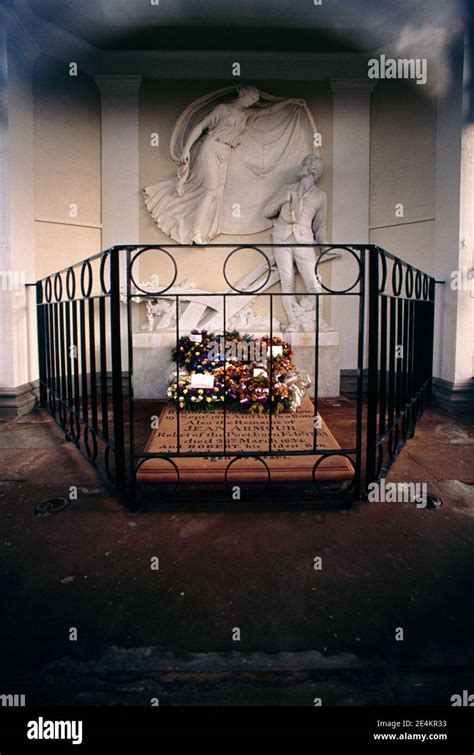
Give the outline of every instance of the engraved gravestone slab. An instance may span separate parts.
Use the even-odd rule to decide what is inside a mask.
[[[252,454],[273,451],[308,451],[308,454],[289,456],[266,456],[265,460],[270,470],[272,480],[312,480],[313,467],[319,457],[317,451],[336,450],[340,447],[324,421],[320,418],[315,453],[313,447],[314,408],[310,399],[306,396],[302,405],[296,412],[273,416],[239,413],[217,410],[207,413],[184,411],[177,413],[174,405],[168,404],[161,414],[158,428],[152,432],[145,449],[145,453],[179,453],[205,454],[205,458],[174,458],[182,481],[222,481],[229,462],[235,454],[247,453]],[[141,465],[137,477],[138,481],[175,481],[176,473],[169,463],[160,458],[148,459]],[[330,456],[319,466],[316,479],[352,479],[354,471],[352,466],[346,458],[341,456]],[[267,474],[262,464],[250,457],[235,463],[232,468],[232,480],[260,481],[266,479]],[[215,453],[226,453],[226,457],[215,457]],[[270,425],[271,429],[271,449],[270,444]]]

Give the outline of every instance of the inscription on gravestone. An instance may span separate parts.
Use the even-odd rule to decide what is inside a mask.
[[[145,449],[146,453],[191,453],[203,455],[196,458],[173,458],[179,467],[181,479],[191,479],[222,480],[227,465],[234,454],[270,454],[264,457],[271,471],[272,479],[311,479],[313,467],[318,458],[318,451],[339,449],[339,445],[323,420],[316,434],[316,452],[313,452],[314,409],[311,400],[306,396],[301,407],[295,412],[274,416],[262,415],[227,412],[220,410],[205,413],[179,411],[179,452],[178,447],[178,417],[174,405],[166,406],[160,418],[159,428],[153,431]],[[138,480],[169,480],[176,474],[167,463],[157,457],[143,462],[138,474]],[[324,477],[338,477],[345,479],[352,477],[353,469],[345,457],[334,456],[324,461],[320,468],[319,474]],[[233,474],[249,479],[262,476],[262,469],[256,470],[257,461],[243,459],[234,465]],[[293,456],[273,456],[272,452],[285,452],[308,451],[308,454]],[[217,452],[226,456],[216,457]],[[271,448],[270,443],[270,423],[271,427]]]

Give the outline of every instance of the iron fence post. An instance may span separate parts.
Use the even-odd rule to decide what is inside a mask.
[[[368,251],[368,270],[369,274],[368,289],[368,370],[367,405],[366,476],[365,487],[376,479],[377,428],[378,379],[379,301],[378,248],[371,245]]]
[[[46,375],[46,356],[45,333],[45,318],[44,307],[42,303],[43,299],[43,292],[41,283],[39,280],[36,284],[36,305],[37,325],[38,347],[39,377],[39,403],[42,407],[46,406],[47,402]]]
[[[365,330],[366,326],[365,322],[366,308],[366,275],[367,253],[369,250],[362,248],[359,255],[360,275],[359,300],[358,313],[358,346],[357,369],[356,416],[357,414],[356,446],[357,450],[356,457],[356,480],[354,492],[357,499],[361,498],[362,490],[363,439],[363,406],[365,343]]]
[[[128,422],[129,426],[128,431],[128,453],[127,474],[129,475],[128,494],[126,502],[125,501],[128,514],[133,514],[139,512],[139,504],[137,498],[137,493],[136,476],[134,456],[134,424],[135,420],[134,413],[133,356],[132,311],[131,307],[132,303],[131,282],[132,253],[135,247],[127,247],[126,252],[126,316],[128,363]]]
[[[110,251],[110,322],[111,344],[112,382],[112,395],[114,438],[115,470],[115,477],[117,492],[123,502],[126,491],[125,448],[124,416],[122,374],[121,320],[120,313],[120,247],[113,247]]]

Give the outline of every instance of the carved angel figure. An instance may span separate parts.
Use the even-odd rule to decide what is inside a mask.
[[[313,149],[316,127],[304,100],[276,98],[251,86],[240,86],[218,90],[195,101],[180,115],[172,134],[170,148],[171,157],[178,165],[177,175],[151,184],[144,189],[145,203],[155,222],[165,233],[179,243],[205,244],[220,234],[253,234],[269,228],[272,222],[264,216],[263,209],[268,199],[280,185],[291,179],[296,164]]]

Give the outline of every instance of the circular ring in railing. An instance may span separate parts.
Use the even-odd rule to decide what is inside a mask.
[[[90,426],[85,426],[84,433],[84,446],[87,456],[90,461],[95,461],[97,457],[98,451],[97,441],[95,432]],[[91,452],[89,444],[89,433],[92,437],[93,441],[93,449],[91,454]]]
[[[323,289],[329,293],[336,294],[342,294],[347,293],[354,289],[361,279],[361,265],[360,258],[351,248],[343,246],[333,246],[324,250],[318,257],[315,266],[315,271],[316,277]],[[344,289],[336,289],[330,288],[323,283],[319,271],[319,267],[325,256],[333,250],[341,250],[345,252],[348,252],[353,256],[357,263],[358,267],[358,273],[356,279],[352,285]]]
[[[356,481],[356,468],[354,460],[346,454],[341,453],[321,454],[313,466],[312,475],[312,480],[313,484],[321,493],[330,497],[336,497],[342,494],[343,496],[350,492],[355,487]],[[319,467],[328,459],[338,456],[344,458],[351,464],[354,470],[354,472],[349,485],[347,480],[337,480],[333,481],[341,483],[341,487],[338,489],[329,489],[323,490],[324,483],[324,479],[319,482],[316,479],[316,475]],[[327,480],[327,484],[332,484],[333,480]]]
[[[100,283],[102,292],[106,295],[110,295],[110,285],[108,291],[105,281],[105,265],[109,257],[109,253],[107,250],[101,257],[99,276],[100,278]]]
[[[414,277],[413,268],[409,265],[406,270],[405,277],[405,290],[407,298],[411,298],[413,294],[414,284]]]
[[[153,459],[159,459],[168,463],[171,465],[176,475],[176,479],[174,483],[174,488],[168,492],[172,494],[176,493],[180,484],[180,475],[179,468],[172,458],[157,455],[159,456],[153,456]],[[146,462],[151,460],[146,458],[138,463],[134,469],[134,475],[136,481],[136,476],[139,469]]]
[[[41,280],[38,280],[36,284],[36,288],[37,304],[42,304],[43,302],[43,295],[44,297],[43,290],[43,285]]]
[[[55,298],[57,302],[61,302],[62,297],[63,287],[61,273],[56,273],[54,279],[54,292]]]
[[[76,414],[74,410],[71,410],[69,416],[69,424],[71,435],[75,443],[79,443],[81,428],[79,419]]]
[[[422,289],[422,276],[419,270],[417,270],[415,276],[415,296],[418,301],[421,297]]]
[[[75,272],[73,268],[69,267],[66,274],[66,289],[67,295],[69,300],[73,300],[75,296],[76,288],[76,283]]]
[[[173,286],[176,280],[178,272],[176,262],[172,254],[165,249],[157,245],[156,247],[142,248],[134,256],[129,265],[129,274],[130,280],[138,291],[139,291],[150,296],[158,296],[163,294]],[[145,252],[149,252],[150,251],[159,251],[165,254],[172,262],[174,270],[173,276],[171,281],[167,286],[160,290],[156,291],[151,291],[141,288],[136,282],[133,275],[133,267],[139,257]]]
[[[401,261],[396,259],[393,266],[392,273],[392,287],[394,296],[399,296],[402,288],[403,277]]]
[[[254,294],[264,288],[270,278],[271,272],[271,264],[268,257],[264,251],[257,246],[249,245],[243,245],[237,247],[228,254],[224,263],[223,270],[223,275],[226,282],[232,290],[238,293],[243,293]],[[230,282],[227,276],[226,268],[228,263],[233,255],[245,249],[251,249],[257,252],[264,258],[267,265],[267,274],[265,280],[256,288],[243,290],[239,289]]]
[[[422,285],[423,298],[424,300],[428,300],[429,296],[429,279],[427,273],[423,274],[423,287]]]
[[[90,262],[91,261],[87,260],[83,262],[81,269],[80,283],[82,296],[85,298],[89,298],[92,290],[93,282],[93,276],[92,267]],[[88,276],[87,283],[87,287],[85,287],[85,278],[86,270]]]
[[[382,275],[381,282],[379,286],[379,293],[384,293],[385,289],[387,277],[387,263],[385,253],[382,249],[378,249],[378,258],[382,263]]]
[[[271,480],[271,473],[267,463],[262,457],[258,456],[236,456],[228,463],[226,468],[224,477],[225,485],[228,491],[231,489],[228,479],[230,469],[235,463],[244,459],[252,458],[260,462],[264,466],[266,473],[267,478],[265,483],[264,483],[267,488]],[[264,481],[256,481],[256,484],[260,484]],[[237,485],[235,482],[233,486]]]
[[[50,277],[46,277],[45,288],[45,294],[46,300],[49,304],[50,303],[52,299],[52,285]]]

